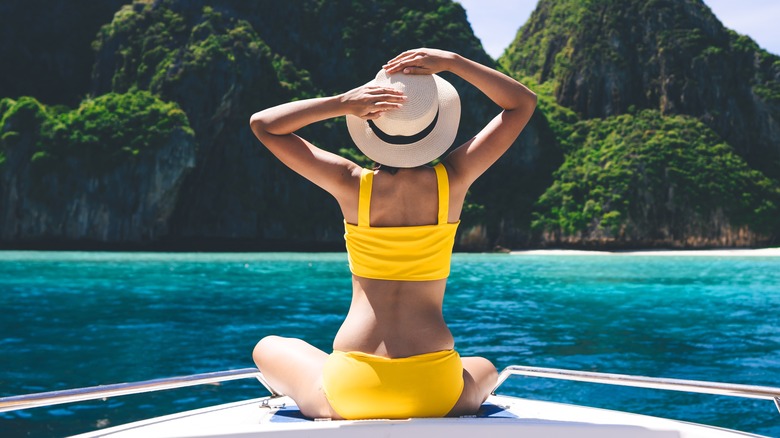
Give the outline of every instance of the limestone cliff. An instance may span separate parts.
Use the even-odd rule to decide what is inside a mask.
[[[124,8],[97,36],[97,61],[93,75],[93,93],[120,92],[136,88],[147,89],[181,105],[189,117],[200,146],[195,169],[185,182],[172,222],[170,239],[245,239],[266,242],[331,243],[333,248],[343,247],[340,215],[336,203],[326,194],[280,164],[252,137],[246,121],[253,112],[291,99],[339,93],[369,81],[386,60],[408,47],[433,46],[457,51],[482,62],[493,65],[470,30],[462,7],[445,0],[411,4],[404,2],[331,2],[325,1],[279,2],[183,1],[167,0],[149,4],[140,2]],[[534,121],[495,173],[493,183],[486,182],[474,188],[463,230],[467,233],[474,228],[479,229],[478,238],[464,238],[461,243],[470,248],[488,248],[501,239],[508,245],[526,239],[532,202],[550,181],[550,174],[561,160],[554,144],[543,143],[552,137],[543,119]],[[456,145],[475,134],[499,109],[472,87],[455,77],[451,77],[466,104]],[[361,160],[349,139],[342,119],[307,128],[302,134],[319,146]],[[491,186],[502,179],[514,181],[524,190],[505,190],[497,197]]]
[[[541,244],[585,246],[608,245],[616,247],[655,246],[701,247],[712,246],[754,246],[772,243],[780,233],[780,58],[760,49],[751,39],[724,28],[701,0],[600,0],[584,2],[572,0],[542,0],[498,62],[518,76],[532,78],[557,114],[574,111],[567,123],[555,122],[556,137],[567,151],[564,163],[555,173],[555,181],[538,201],[534,223]]]
[[[0,5],[1,60],[19,60],[1,73],[14,80],[1,83],[0,119],[0,245],[10,247],[61,242],[65,245],[102,244],[199,249],[343,248],[340,212],[331,197],[282,165],[254,138],[246,123],[252,112],[290,100],[340,93],[370,80],[387,59],[406,49],[423,46],[453,50],[487,65],[497,66],[483,51],[459,4],[450,0],[295,1],[263,0],[139,0],[121,7],[109,0],[87,13],[79,13],[90,2],[54,0],[45,12],[39,3],[14,0]],[[513,148],[469,190],[458,238],[461,250],[544,245],[678,246],[765,245],[780,237],[780,61],[747,38],[725,29],[700,0],[556,0],[542,1],[497,65],[532,87],[541,96],[538,110]],[[465,103],[456,145],[476,134],[500,110],[470,85],[447,73]],[[300,134],[323,148],[369,165],[351,144],[342,118],[307,127]],[[27,29],[54,42],[47,50],[9,17],[25,17]],[[92,52],[83,33],[93,32]],[[46,28],[54,13],[61,21]],[[101,19],[106,24],[93,35]]]
[[[2,100],[2,123],[0,127],[0,181],[3,189],[0,194],[0,239],[28,246],[43,246],[70,241],[93,243],[138,245],[160,239],[168,234],[170,218],[184,178],[195,164],[195,141],[185,115],[175,104],[165,103],[145,92],[120,95],[111,94],[87,101],[74,111],[60,113],[30,98]]]
[[[768,243],[777,231],[777,218],[780,211],[780,184],[752,168],[712,131],[701,122],[689,116],[665,116],[652,109],[637,113],[578,122],[568,139],[566,161],[555,173],[555,181],[539,199],[534,225],[541,233],[541,241],[547,244],[610,247],[693,247],[756,246]]]
[[[726,29],[701,0],[603,0],[583,2],[576,0],[541,0],[529,20],[518,32],[515,40],[507,49],[500,62],[511,71],[533,76],[541,83],[551,81],[555,83],[555,96],[559,104],[572,109],[584,118],[601,118],[625,113],[635,109],[656,109],[665,114],[683,114],[697,117],[727,141],[752,166],[775,178],[780,177],[780,57],[762,50],[749,38]]]

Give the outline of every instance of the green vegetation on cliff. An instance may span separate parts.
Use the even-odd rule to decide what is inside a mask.
[[[0,170],[8,167],[7,160],[13,157],[16,148],[24,140],[23,136],[33,136],[37,138],[40,134],[41,125],[50,118],[44,105],[30,97],[23,97],[17,100],[5,98],[0,101]]]
[[[83,101],[77,109],[45,106],[31,97],[3,100],[0,106],[4,110],[0,127],[0,185],[7,190],[0,191],[0,210],[6,213],[0,217],[0,239],[35,242],[67,238],[73,241],[134,244],[166,235],[170,216],[184,177],[193,169],[196,146],[193,132],[183,111],[175,103],[163,101],[145,90],[120,94],[111,93]]]
[[[542,0],[499,62],[504,69],[532,84],[540,95],[539,109],[546,114],[549,124],[566,153],[563,164],[554,174],[554,182],[538,200],[533,225],[542,244],[585,244],[695,246],[756,245],[772,241],[780,231],[778,187],[780,175],[780,139],[776,138],[780,123],[779,86],[780,58],[760,49],[751,39],[724,28],[701,0],[664,1],[660,0]]]
[[[27,96],[15,101],[5,98],[0,104],[4,110],[0,124],[0,166],[4,176],[9,179],[29,170],[29,182],[23,185],[32,189],[29,195],[41,200],[52,199],[62,195],[77,196],[76,188],[80,187],[86,179],[99,177],[116,172],[120,166],[127,167],[143,160],[154,159],[160,149],[174,142],[191,142],[194,134],[183,111],[174,103],[162,101],[148,92],[143,91],[123,94],[112,93],[86,100],[76,109],[70,111],[61,107],[48,107]],[[7,157],[14,155],[14,166],[4,166]],[[55,178],[59,184],[49,184]]]
[[[499,61],[504,68],[520,76],[532,76],[540,83],[552,82],[557,102],[587,119],[612,116],[640,109],[654,109],[666,114],[684,114],[698,118],[731,145],[751,166],[774,178],[780,178],[780,150],[776,133],[780,130],[780,107],[778,103],[780,68],[780,58],[761,49],[749,38],[726,29],[701,0],[666,1],[662,0],[540,0],[530,19],[518,32],[516,38]]]
[[[193,132],[184,113],[175,103],[164,102],[146,91],[123,94],[107,94],[94,99],[87,99],[74,111],[64,110],[60,107],[47,107],[31,97],[24,97],[16,101],[7,98],[0,101],[0,109],[3,109],[0,125],[1,146],[0,151],[4,155],[14,148],[21,137],[35,138],[33,152],[29,159],[34,169],[43,166],[49,171],[63,170],[61,164],[69,160],[77,160],[85,166],[81,170],[93,174],[110,172],[117,166],[143,153],[152,154],[176,133],[192,136]]]
[[[238,241],[341,245],[340,211],[332,198],[283,166],[258,143],[247,126],[247,118],[257,110],[287,101],[342,92],[370,80],[385,61],[403,50],[423,46],[453,50],[486,65],[495,66],[474,36],[461,5],[451,0],[302,0],[297,2],[224,0],[138,0],[119,8],[112,21],[106,18],[86,56],[84,47],[48,51],[13,37],[0,47],[0,61],[19,51],[13,46],[18,40],[36,54],[30,65],[56,65],[56,77],[87,76],[69,64],[92,65],[90,95],[76,109],[42,104],[46,98],[16,97],[42,79],[3,83],[12,99],[0,99],[0,240],[11,242],[27,238],[94,239],[100,241],[227,239]],[[778,182],[780,175],[780,58],[761,50],[751,39],[723,28],[701,0],[542,0],[498,65],[539,94],[538,110],[516,144],[469,190],[458,240],[459,248],[482,249],[558,244],[667,245],[677,246],[756,245],[772,242],[780,233]],[[25,17],[38,34],[57,13],[69,21],[52,29],[83,29],[70,46],[95,27],[108,5],[81,17],[82,1],[53,0],[51,11],[36,16],[34,3],[12,0],[7,16]],[[476,134],[500,109],[461,79],[445,73],[465,102],[456,145]],[[366,165],[371,164],[352,146],[342,117],[307,127],[299,133],[317,145]],[[54,102],[75,105],[85,92],[83,85],[61,94]],[[59,84],[53,81],[41,92],[48,97]],[[0,31],[22,33],[17,23]]]
[[[142,91],[123,94],[111,93],[86,100],[75,110],[54,116],[42,128],[42,135],[38,145],[38,150],[32,158],[37,163],[49,161],[52,171],[57,169],[57,164],[69,159],[79,159],[84,165],[83,170],[92,174],[110,172],[117,166],[133,160],[140,154],[154,154],[156,150],[166,144],[177,133],[189,136],[194,136],[185,114],[175,103],[162,101],[148,92]]]
[[[777,217],[780,212],[780,185],[754,170],[713,132],[696,119],[685,116],[663,116],[656,111],[646,110],[634,115],[629,114],[580,122],[566,141],[568,148],[565,162],[555,174],[555,183],[539,198],[539,211],[533,225],[552,242],[648,244],[681,244],[737,245],[754,244],[777,231]],[[751,230],[754,235],[740,234],[744,230]],[[700,242],[687,241],[693,236]]]
[[[283,167],[253,138],[246,125],[247,117],[257,110],[291,100],[343,92],[370,80],[385,61],[404,50],[425,45],[454,50],[492,65],[471,31],[462,6],[448,0],[434,0],[412,3],[398,0],[335,2],[319,0],[267,3],[164,0],[127,6],[97,35],[94,93],[99,93],[145,89],[177,103],[186,111],[199,142],[197,170],[188,178],[174,217],[177,229],[188,235],[224,235],[312,241],[326,239],[337,243],[341,238],[339,207],[320,191]],[[533,194],[508,191],[509,199],[496,198],[488,188],[475,189],[464,217],[465,229],[485,221],[484,211],[496,211],[495,204],[513,206],[500,212],[508,227],[526,227],[533,200],[546,186],[527,182],[543,181],[560,162],[549,158],[543,166],[535,161],[550,154],[535,137],[525,138],[532,155],[518,148],[510,152],[512,164],[496,171],[505,177],[515,178],[523,168],[523,183]],[[450,76],[465,102],[458,143],[476,134],[500,109],[475,89],[456,77]],[[319,146],[367,164],[348,137],[343,117],[302,129],[301,135]],[[491,227],[489,240],[506,232]],[[539,135],[549,134],[545,127],[539,127]],[[315,217],[308,213],[313,209],[320,213]]]
[[[182,81],[201,81],[202,92],[208,91],[208,81],[216,81],[224,85],[248,85],[243,83],[253,72],[251,62],[260,59],[273,59],[272,66],[264,64],[265,81],[285,90],[277,99],[295,96],[300,98],[312,94],[312,85],[308,72],[297,69],[287,60],[280,56],[272,54],[270,48],[257,34],[250,23],[204,5],[200,11],[190,9],[177,13],[174,1],[157,3],[137,3],[123,8],[109,25],[102,27],[94,46],[101,55],[96,69],[106,68],[108,74],[100,74],[96,87],[99,94],[107,91],[120,92],[136,89],[150,90],[163,95],[173,94]]]

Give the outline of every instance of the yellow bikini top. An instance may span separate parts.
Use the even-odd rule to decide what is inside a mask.
[[[449,199],[449,186],[446,168],[440,163],[434,166],[437,178],[439,206],[438,213],[438,224],[432,225],[393,227],[370,227],[369,217],[371,193],[374,173],[366,168],[361,174],[358,211],[358,225],[345,223],[345,238],[351,272],[355,275],[366,278],[388,280],[423,281],[443,279],[449,277],[451,256],[457,228],[460,222],[448,223]]]

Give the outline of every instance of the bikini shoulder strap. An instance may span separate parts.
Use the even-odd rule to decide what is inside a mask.
[[[374,172],[364,168],[361,173],[358,209],[358,226],[370,227],[370,205]]]
[[[434,170],[436,171],[438,190],[439,209],[438,212],[438,224],[444,224],[448,223],[449,203],[449,188],[448,175],[445,167],[443,163],[439,163],[434,166]]]

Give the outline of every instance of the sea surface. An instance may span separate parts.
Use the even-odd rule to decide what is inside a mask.
[[[300,337],[327,351],[350,302],[350,277],[344,253],[166,253],[0,252],[0,397],[30,393],[250,367],[252,346],[268,334]],[[484,355],[500,368],[513,364],[590,371],[771,386],[780,387],[780,257],[708,257],[688,256],[455,254],[443,311],[462,355]],[[780,414],[771,401],[610,386],[513,376],[499,389],[498,393],[662,416],[780,437]],[[0,414],[0,437],[63,436],[173,412],[266,395],[257,381],[247,380]]]

